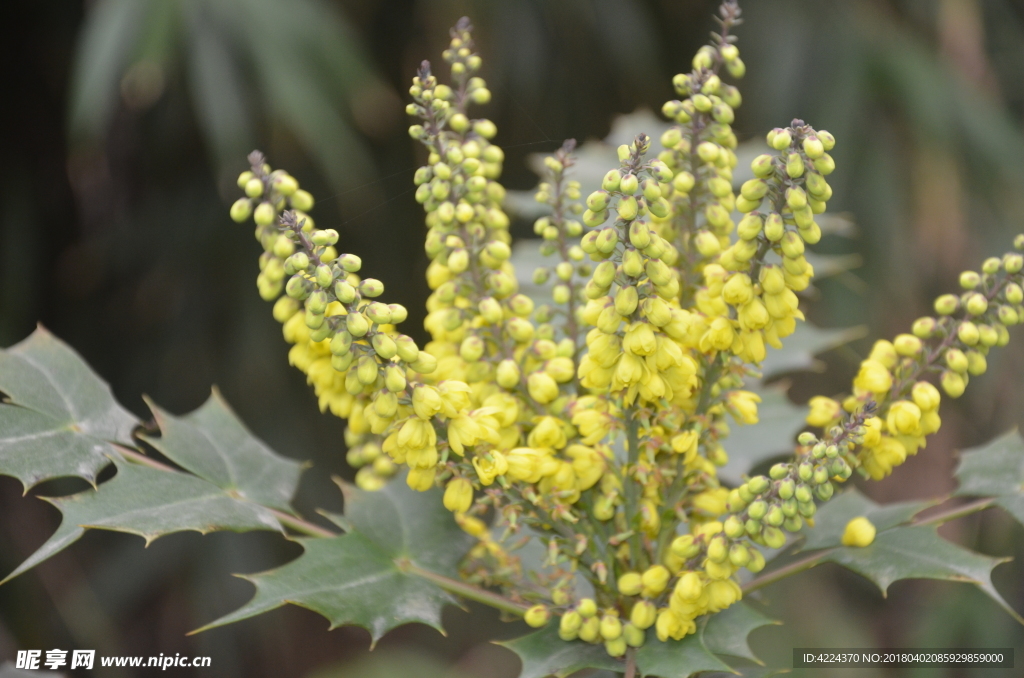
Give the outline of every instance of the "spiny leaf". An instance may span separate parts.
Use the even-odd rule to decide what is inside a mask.
[[[437,487],[423,493],[413,490],[399,477],[379,491],[365,491],[348,484],[341,485],[345,498],[345,518],[353,529],[374,543],[386,554],[394,558],[402,557],[423,568],[441,574],[454,574],[458,563],[472,545],[473,539],[456,524],[450,512],[443,508],[441,491]]]
[[[303,464],[278,455],[250,432],[227,405],[218,391],[214,390],[211,396],[203,406],[183,417],[174,417],[148,401],[161,431],[161,436],[143,438],[168,458],[194,474],[243,499],[287,512],[292,512],[290,502],[297,488]]]
[[[960,463],[955,475],[960,484],[955,494],[961,496],[976,496],[997,497],[996,502],[1024,524],[1024,440],[1016,428],[986,444],[963,452]]]
[[[805,533],[806,538],[800,549],[807,551],[840,546],[843,533],[848,522],[857,517],[867,517],[879,533],[907,522],[915,515],[926,508],[936,505],[936,501],[918,501],[881,505],[874,502],[855,488],[851,488],[821,506],[814,518],[815,526],[806,528]]]
[[[402,571],[392,557],[361,533],[352,533],[329,539],[300,539],[306,553],[278,569],[244,578],[252,582],[257,590],[253,599],[240,609],[202,628],[198,632],[235,622],[273,610],[290,603],[315,611],[328,619],[332,629],[345,624],[358,625],[370,631],[374,643],[389,630],[404,623],[421,622],[441,631],[441,609],[445,603],[458,604],[454,598],[430,582]]]
[[[937,502],[933,501],[908,502],[879,506],[855,489],[851,489],[821,507],[815,517],[815,527],[806,529],[806,541],[802,547],[804,551],[824,549],[820,559],[840,564],[872,580],[885,594],[890,584],[901,579],[925,578],[974,583],[1016,619],[1021,619],[991,584],[991,569],[1007,560],[982,555],[946,541],[938,535],[936,526],[908,525],[914,515]],[[850,520],[860,516],[867,517],[876,527],[877,533],[874,542],[866,547],[840,547],[843,531]]]
[[[100,470],[109,464],[110,458],[120,456],[111,441],[130,441],[130,432],[137,422],[133,416],[116,403],[110,389],[74,351],[40,326],[31,336],[13,347],[0,351],[0,389],[9,399],[0,404],[0,474],[13,476],[21,481],[26,491],[38,483],[54,478],[78,476],[93,484]]]
[[[497,643],[515,652],[522,662],[519,678],[542,678],[552,675],[562,677],[583,669],[602,669],[620,673],[624,670],[624,661],[610,657],[602,644],[589,644],[580,640],[564,641],[558,637],[557,623],[552,623],[528,635],[513,640]]]
[[[46,499],[63,513],[62,523],[54,535],[27,560],[1,582],[7,581],[54,555],[79,539],[87,529],[101,529],[136,534],[149,542],[167,534],[184,531],[197,531],[204,534],[215,531],[283,530],[273,514],[268,508],[236,499],[220,488],[200,478],[179,472],[156,469],[116,459],[117,474],[98,488],[67,497]]]
[[[1024,624],[1024,619],[1006,602],[994,587],[991,580],[991,569],[1009,559],[988,557],[960,547],[941,538],[935,526],[909,526],[894,528],[877,534],[873,543],[866,547],[838,547],[827,552],[823,559],[840,564],[866,577],[876,584],[884,595],[891,584],[901,579],[924,578],[974,583],[1017,620]]]
[[[647,632],[647,641],[637,652],[637,666],[641,676],[657,676],[661,678],[687,678],[703,671],[731,671],[730,667],[712,653],[704,642],[704,629],[698,629],[697,633],[689,635],[678,641],[670,640],[664,643],[658,640],[652,628]]]
[[[763,615],[746,604],[737,603],[722,611],[711,616],[704,630],[704,642],[709,650],[716,654],[743,658],[760,664],[762,663],[750,649],[747,638],[752,631],[758,628],[779,623]]]
[[[346,624],[362,626],[370,631],[374,643],[390,629],[405,623],[420,622],[441,630],[441,610],[444,604],[457,604],[456,599],[432,583],[408,572],[410,565],[443,575],[454,574],[456,566],[473,542],[456,524],[451,514],[443,507],[439,489],[421,493],[410,489],[402,479],[396,479],[378,492],[367,492],[346,486],[346,517],[341,523],[355,531],[334,538],[298,540],[306,550],[302,556],[276,570],[244,577],[256,586],[257,592],[251,601],[240,609],[200,629],[204,630],[248,618],[291,603],[318,612],[331,622],[332,628]]]

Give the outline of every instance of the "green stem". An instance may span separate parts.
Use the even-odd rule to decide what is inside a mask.
[[[635,569],[639,569],[642,546],[640,532],[639,499],[639,486],[637,481],[629,476],[630,472],[635,470],[639,457],[639,432],[638,409],[634,403],[625,412],[627,427],[626,431],[628,456],[622,479],[626,502],[627,529],[633,529],[633,534],[630,538],[631,562]]]
[[[427,580],[433,583],[442,589],[467,599],[476,601],[502,611],[521,616],[527,611],[528,607],[497,594],[466,583],[426,570],[408,562],[396,562],[400,570]]]

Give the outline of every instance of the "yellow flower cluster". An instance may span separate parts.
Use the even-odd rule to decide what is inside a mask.
[[[936,317],[922,317],[914,323],[912,334],[901,334],[892,341],[879,340],[862,363],[853,383],[853,392],[841,403],[824,397],[812,398],[807,423],[824,428],[833,425],[847,412],[856,412],[869,402],[877,408],[877,415],[865,420],[858,460],[864,473],[874,479],[883,478],[926,444],[926,437],[939,429],[941,422],[938,412],[941,396],[939,388],[923,379],[929,372],[938,371],[940,388],[952,399],[962,395],[971,376],[977,376],[986,372],[988,351],[1009,341],[1009,327],[1024,322],[1024,291],[1021,286],[1024,255],[1013,251],[1000,258],[990,258],[983,263],[981,272],[967,271],[960,276],[962,295],[942,295],[935,302]],[[1019,237],[1015,245],[1024,245]]]
[[[348,421],[345,442],[361,488],[378,489],[403,466],[413,489],[444,488],[442,503],[477,541],[461,570],[468,582],[496,587],[526,608],[526,622],[541,627],[557,616],[560,638],[601,644],[614,657],[651,639],[680,639],[696,630],[698,617],[725,609],[740,599],[739,570],[756,573],[766,565],[761,547],[780,548],[856,470],[878,479],[918,450],[939,426],[940,391],[925,378],[938,368],[942,390],[956,398],[971,375],[983,373],[987,348],[1006,342],[1006,327],[1024,320],[1020,254],[987,261],[980,272],[963,275],[964,295],[939,298],[936,318],[921,318],[911,334],[876,343],[846,399],[812,398],[808,422],[823,432],[800,434],[797,458],[729,488],[718,480],[730,424],[756,425],[760,398],[743,387],[771,347],[779,347],[802,318],[798,296],[814,276],[803,249],[822,237],[815,219],[831,196],[833,137],[798,120],[767,135],[772,152],[752,161],[755,178],[733,189],[736,139],[731,127],[740,92],[721,78],[746,70],[729,30],[740,20],[735,2],[723,4],[721,32],[693,59],[693,70],[673,79],[680,97],[663,108],[676,125],[662,136],[663,150],[653,159],[646,134],[618,149],[619,164],[580,205],[580,185],[569,177],[574,162],[572,141],[545,161],[546,175],[535,198],[551,210],[533,225],[554,265],[534,272],[536,285],[551,283],[551,305],[538,306],[518,289],[500,175],[504,158],[492,121],[469,117],[469,106],[490,100],[467,19],[459,22],[444,53],[452,84],[441,83],[425,61],[410,87],[411,136],[426,148],[426,164],[415,173],[416,198],[425,211],[429,296],[425,325],[432,340],[422,349],[395,328],[408,316],[403,306],[378,302],[384,284],[360,276],[360,258],[336,252],[337,232],[317,229],[308,214],[314,201],[293,178],[253,155],[238,184],[247,194],[230,209],[237,222],[254,217],[263,251],[257,285],[284,328],[290,362],[306,374],[324,409]],[[533,540],[548,546],[543,571],[525,572],[517,549]],[[578,593],[577,578],[585,578],[594,593]],[[853,541],[870,541],[859,526]]]

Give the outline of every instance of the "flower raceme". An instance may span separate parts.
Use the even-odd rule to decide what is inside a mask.
[[[584,198],[572,176],[573,141],[545,160],[546,176],[535,197],[550,211],[533,225],[551,265],[534,271],[534,283],[550,286],[550,303],[538,304],[518,290],[500,176],[504,157],[489,119],[471,118],[470,107],[490,100],[468,20],[457,23],[444,56],[452,78],[444,85],[424,61],[409,90],[410,136],[425,147],[426,164],[415,173],[416,198],[425,211],[429,341],[423,348],[396,328],[408,316],[405,307],[383,302],[384,284],[361,276],[360,257],[337,253],[338,232],[313,224],[313,197],[255,151],[238,183],[245,195],[230,208],[235,221],[254,220],[262,249],[257,287],[283,328],[290,363],[305,373],[324,410],[347,420],[345,440],[358,485],[372,491],[405,467],[405,482],[418,491],[443,486],[443,504],[478,542],[461,567],[465,580],[499,590],[528,609],[524,619],[534,627],[556,622],[561,639],[601,644],[615,657],[650,640],[680,639],[696,630],[698,618],[727,608],[740,599],[739,572],[764,568],[761,547],[780,548],[855,471],[878,479],[919,449],[939,427],[940,392],[957,398],[971,377],[985,371],[987,351],[1007,342],[1007,328],[1024,320],[1021,255],[1014,252],[961,276],[962,296],[945,295],[936,302],[936,316],[917,320],[912,333],[876,343],[845,398],[813,397],[806,422],[819,431],[800,434],[795,459],[731,488],[720,481],[716,470],[727,462],[728,414],[738,425],[757,425],[759,396],[743,388],[770,348],[779,348],[803,318],[798,297],[814,275],[804,250],[822,237],[816,220],[833,194],[825,178],[834,170],[832,135],[797,120],[768,134],[769,152],[752,160],[753,178],[734,189],[736,137],[730,125],[741,94],[724,80],[746,71],[730,31],[739,23],[739,8],[727,1],[720,10],[721,31],[693,58],[693,70],[672,80],[679,98],[666,103],[662,112],[676,124],[660,138],[660,152],[644,133],[618,149],[619,165],[608,170],[599,189]],[[544,569],[527,573],[517,550],[533,538],[548,546]],[[851,523],[843,540],[863,546],[874,537],[870,524]],[[575,582],[582,575],[591,591],[581,592]]]

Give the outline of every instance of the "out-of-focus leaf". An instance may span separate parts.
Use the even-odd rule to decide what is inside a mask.
[[[814,267],[814,280],[816,281],[841,274],[860,267],[863,263],[863,259],[859,254],[837,255],[826,255],[807,251],[804,258]]]
[[[902,579],[923,578],[974,583],[1013,617],[1024,624],[1024,619],[1006,602],[992,584],[990,571],[1009,558],[993,558],[976,553],[946,541],[938,535],[936,526],[909,526],[894,528],[877,534],[873,543],[866,547],[839,547],[826,552],[824,559],[844,566],[864,576],[877,585],[884,595],[891,584]]]
[[[105,130],[118,101],[120,79],[136,47],[136,37],[149,5],[148,0],[102,0],[95,4],[87,15],[74,58],[70,102],[70,121],[73,132],[95,135],[101,134]]]
[[[744,603],[737,603],[722,611],[710,616],[704,631],[704,643],[710,651],[716,654],[742,658],[758,663],[761,663],[748,645],[748,635],[755,629],[779,623],[765,616]]]
[[[245,500],[287,512],[292,512],[290,502],[297,488],[303,468],[301,463],[280,456],[249,432],[223,399],[216,389],[202,407],[179,419],[149,403],[161,432],[160,437],[144,437],[147,441],[168,458],[194,474]]]
[[[340,112],[331,94],[339,84],[318,76],[318,71],[307,61],[305,30],[317,36],[317,46],[331,45],[331,41],[324,38],[324,26],[336,25],[338,19],[328,7],[313,0],[306,0],[285,4],[268,0],[247,0],[238,4],[243,16],[236,23],[256,71],[262,98],[268,110],[290,128],[309,153],[315,157],[335,187],[342,188],[364,183],[360,168],[372,167],[372,161]],[[367,75],[361,63],[345,60],[335,52],[327,55],[319,54],[319,60],[336,68],[351,68],[348,81]],[[298,17],[305,17],[296,32]],[[282,31],[283,26],[293,30]]]
[[[751,425],[731,424],[729,437],[723,442],[729,457],[727,465],[720,469],[719,476],[731,483],[739,483],[743,475],[760,463],[775,456],[792,450],[795,436],[805,425],[806,410],[791,403],[784,389],[772,386],[748,389],[757,393],[763,400],[758,406],[759,423]]]
[[[204,11],[203,5],[194,5],[188,17],[190,48],[187,52],[188,81],[191,98],[199,124],[208,146],[221,167],[236,166],[239,159],[255,146],[253,123],[248,110],[244,88],[244,79],[238,63],[225,39],[224,34]]]
[[[67,497],[46,499],[63,513],[62,525],[33,555],[2,581],[7,581],[54,555],[79,539],[87,529],[102,529],[138,535],[148,542],[168,534],[185,531],[197,531],[204,534],[215,531],[283,530],[270,509],[237,498],[213,484],[191,475],[174,471],[156,469],[116,459],[118,475],[98,488]]]
[[[820,365],[815,356],[866,335],[867,328],[863,326],[837,329],[821,329],[809,323],[804,322],[798,324],[795,332],[783,341],[783,349],[769,349],[766,357],[761,366],[763,377],[767,379],[790,372],[819,369]]]
[[[97,473],[110,463],[110,456],[119,456],[111,441],[129,441],[136,419],[115,401],[110,389],[71,348],[40,326],[30,337],[13,347],[0,351],[0,389],[8,398],[0,404],[0,474],[13,476],[21,481],[26,490],[39,483],[52,478],[76,476],[95,484]]]
[[[515,652],[523,664],[518,678],[544,678],[552,675],[562,677],[583,669],[603,669],[621,673],[624,669],[624,663],[609,656],[602,644],[589,644],[581,640],[563,641],[558,636],[557,624],[552,623],[536,631],[517,639],[496,643]]]
[[[960,485],[955,494],[961,496],[996,497],[996,502],[1024,525],[1024,440],[1016,428],[984,445],[963,451],[956,475]]]
[[[670,640],[664,643],[658,640],[653,629],[648,629],[646,644],[637,650],[637,665],[641,676],[657,676],[661,678],[686,678],[705,671],[729,671],[730,667],[712,653],[704,642],[704,629],[698,629],[697,633],[689,635],[678,641]]]
[[[306,551],[299,558],[275,570],[245,577],[256,586],[256,595],[246,605],[206,626],[202,630],[224,625],[264,613],[290,603],[318,612],[331,622],[331,628],[346,624],[358,625],[370,631],[374,644],[386,631],[405,623],[420,622],[441,630],[441,609],[446,604],[457,604],[456,599],[431,582],[408,571],[411,566],[442,575],[455,574],[455,566],[469,548],[470,538],[457,527],[451,514],[443,507],[439,491],[415,492],[399,479],[378,492],[365,492],[352,488],[346,489],[348,514],[343,524],[355,531],[337,537],[299,540]]]
[[[848,522],[857,517],[867,517],[879,533],[909,522],[916,514],[929,507],[935,505],[936,501],[916,501],[882,505],[877,504],[863,494],[856,487],[852,487],[823,505],[814,516],[815,526],[805,528],[804,533],[806,537],[801,550],[813,550],[840,546],[842,535]]]

